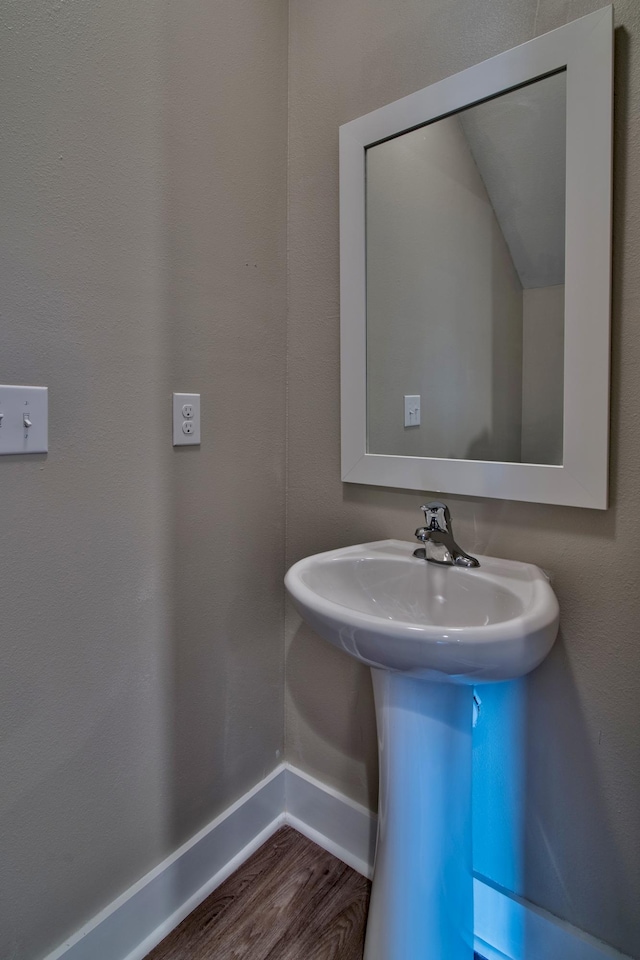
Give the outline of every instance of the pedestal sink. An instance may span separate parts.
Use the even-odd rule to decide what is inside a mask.
[[[558,631],[558,602],[542,570],[530,564],[479,556],[480,567],[470,569],[433,564],[413,557],[414,543],[386,540],[331,551],[306,558],[293,565],[285,577],[286,588],[302,617],[326,640],[371,667],[378,729],[380,779],[378,837],[364,960],[473,960],[473,899],[471,853],[471,734],[474,685],[518,678],[535,668],[549,652]]]

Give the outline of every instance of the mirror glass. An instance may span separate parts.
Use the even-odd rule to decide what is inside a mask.
[[[555,74],[366,148],[366,327],[367,349],[367,452],[372,454],[562,465],[565,235],[566,71]]]

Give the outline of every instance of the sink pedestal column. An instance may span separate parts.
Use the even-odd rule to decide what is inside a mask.
[[[378,840],[365,947],[364,960],[473,960],[473,899],[471,833],[471,743],[473,696],[471,686],[417,679],[408,674],[372,669],[378,734],[380,779]]]

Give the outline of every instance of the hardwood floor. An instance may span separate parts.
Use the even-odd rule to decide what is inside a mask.
[[[148,956],[149,960],[272,960],[361,960],[370,884],[366,879],[289,827],[283,827],[205,901]]]
[[[148,955],[146,960],[362,960],[370,883],[356,872],[289,827],[283,827]]]

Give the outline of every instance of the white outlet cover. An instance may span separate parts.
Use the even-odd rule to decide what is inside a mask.
[[[201,441],[200,418],[200,394],[184,393],[173,393],[173,413],[172,417],[173,429],[173,446],[192,445],[199,445]],[[187,419],[183,412],[184,405],[190,405],[193,410],[193,415]],[[194,426],[192,432],[186,434],[182,425],[187,421]]]

